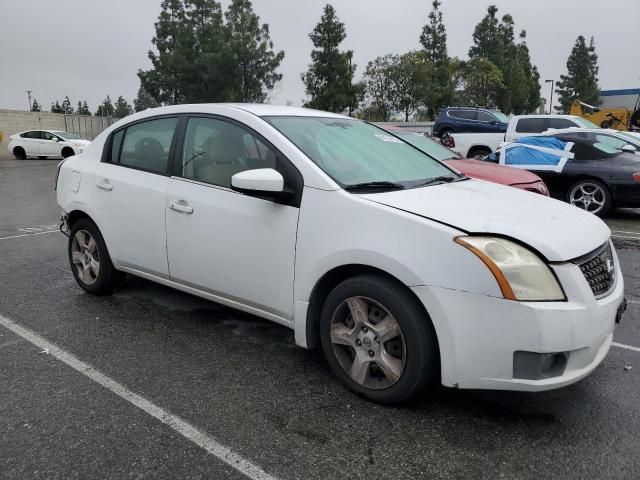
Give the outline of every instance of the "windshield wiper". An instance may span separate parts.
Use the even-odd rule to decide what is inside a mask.
[[[428,180],[415,186],[417,187],[424,186],[436,183],[451,183],[453,182],[467,179],[469,177],[462,176],[458,177],[444,176],[438,176],[440,177],[435,177]]]
[[[344,187],[346,191],[367,190],[377,189],[384,190],[395,190],[406,189],[403,185],[387,181],[373,181],[371,182],[367,182],[349,185]]]

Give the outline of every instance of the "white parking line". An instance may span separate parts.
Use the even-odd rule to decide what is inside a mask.
[[[613,233],[620,233],[627,234],[640,235],[640,232],[636,231],[626,231],[612,230]]]
[[[618,347],[619,348],[626,349],[638,352],[640,352],[640,348],[638,347],[631,346],[614,342],[612,342],[612,346]]]
[[[59,230],[50,230],[52,231],[47,231],[35,233],[28,233],[19,235],[3,237],[0,237],[0,240],[3,240],[12,239],[31,236],[47,234],[52,233],[59,233]]]
[[[258,466],[245,459],[220,443],[206,433],[128,389],[77,358],[71,354],[59,348],[34,332],[19,325],[0,314],[0,324],[31,343],[94,381],[168,426],[175,431],[249,478],[255,480],[276,480],[276,478],[268,474]]]
[[[640,301],[634,300],[627,300],[628,303],[636,305],[640,305]]]

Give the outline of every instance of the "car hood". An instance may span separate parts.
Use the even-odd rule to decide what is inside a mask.
[[[480,179],[507,185],[532,183],[541,181],[539,176],[528,171],[507,166],[499,165],[477,160],[467,159],[457,159],[453,160],[448,160],[443,163],[458,170],[464,174],[473,178]]]
[[[611,233],[606,224],[594,215],[571,205],[544,196],[497,184],[474,179],[457,182],[398,191],[358,195],[363,198],[443,223],[467,233],[480,234],[494,234],[513,238],[534,248],[550,261],[567,261],[589,253],[607,241]]]

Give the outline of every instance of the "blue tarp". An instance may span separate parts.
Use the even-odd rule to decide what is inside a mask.
[[[505,146],[503,153],[504,157],[504,164],[509,166],[530,167],[534,170],[536,166],[546,170],[550,169],[554,170],[562,168],[566,162],[569,154],[567,150],[568,143],[553,137],[534,136],[536,137],[523,137],[512,143]],[[555,152],[538,150],[538,148],[554,150]],[[531,148],[527,146],[536,147],[536,148]]]

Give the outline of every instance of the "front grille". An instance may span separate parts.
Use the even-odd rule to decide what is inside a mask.
[[[609,241],[600,248],[574,261],[579,267],[588,283],[593,293],[597,297],[601,297],[612,289],[615,281],[615,272],[613,255]]]

